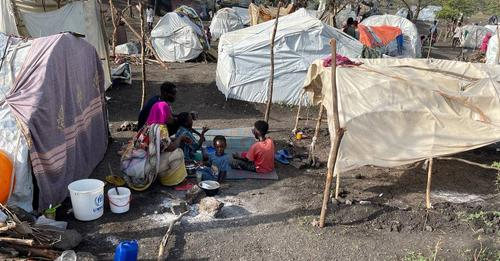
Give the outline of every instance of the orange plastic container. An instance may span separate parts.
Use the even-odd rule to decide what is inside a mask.
[[[9,157],[8,156],[4,151],[0,150],[0,203],[5,204],[6,204],[11,192],[13,187],[15,183],[15,179],[13,171],[13,164]]]

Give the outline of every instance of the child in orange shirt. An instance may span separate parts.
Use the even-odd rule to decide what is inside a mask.
[[[239,169],[261,173],[271,173],[274,169],[274,160],[275,148],[273,140],[270,138],[266,137],[269,127],[268,123],[264,121],[257,121],[254,125],[252,132],[257,140],[257,142],[252,145],[248,151],[241,154],[235,153],[233,155],[233,159],[231,162],[231,167],[234,169]]]

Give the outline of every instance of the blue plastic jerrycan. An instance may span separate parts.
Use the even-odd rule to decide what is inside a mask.
[[[128,241],[121,241],[117,247],[116,248],[114,257],[114,261],[136,261],[138,256],[138,242],[135,240],[132,240]]]

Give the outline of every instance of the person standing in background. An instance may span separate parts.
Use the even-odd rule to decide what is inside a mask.
[[[146,18],[148,29],[148,31],[151,31],[153,29],[154,15],[154,11],[152,7],[151,6],[147,6],[149,7],[146,10]]]

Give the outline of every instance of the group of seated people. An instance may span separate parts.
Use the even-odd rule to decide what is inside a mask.
[[[213,147],[209,151],[203,146],[206,141],[205,134],[209,129],[204,126],[200,133],[193,128],[193,122],[197,117],[196,113],[183,112],[174,115],[171,104],[176,100],[177,88],[173,83],[165,82],[160,86],[160,95],[152,97],[141,110],[138,120],[137,132],[126,147],[121,160],[121,169],[128,184],[131,188],[140,191],[147,189],[158,176],[162,185],[169,186],[181,185],[187,176],[186,163],[196,163],[202,175],[202,180],[212,180],[223,182],[230,168],[251,171],[264,174],[274,171],[274,143],[272,139],[266,136],[269,127],[266,121],[258,121],[254,123],[253,133],[257,141],[246,152],[229,155],[225,153],[227,142],[224,136],[215,136],[212,143]]]

